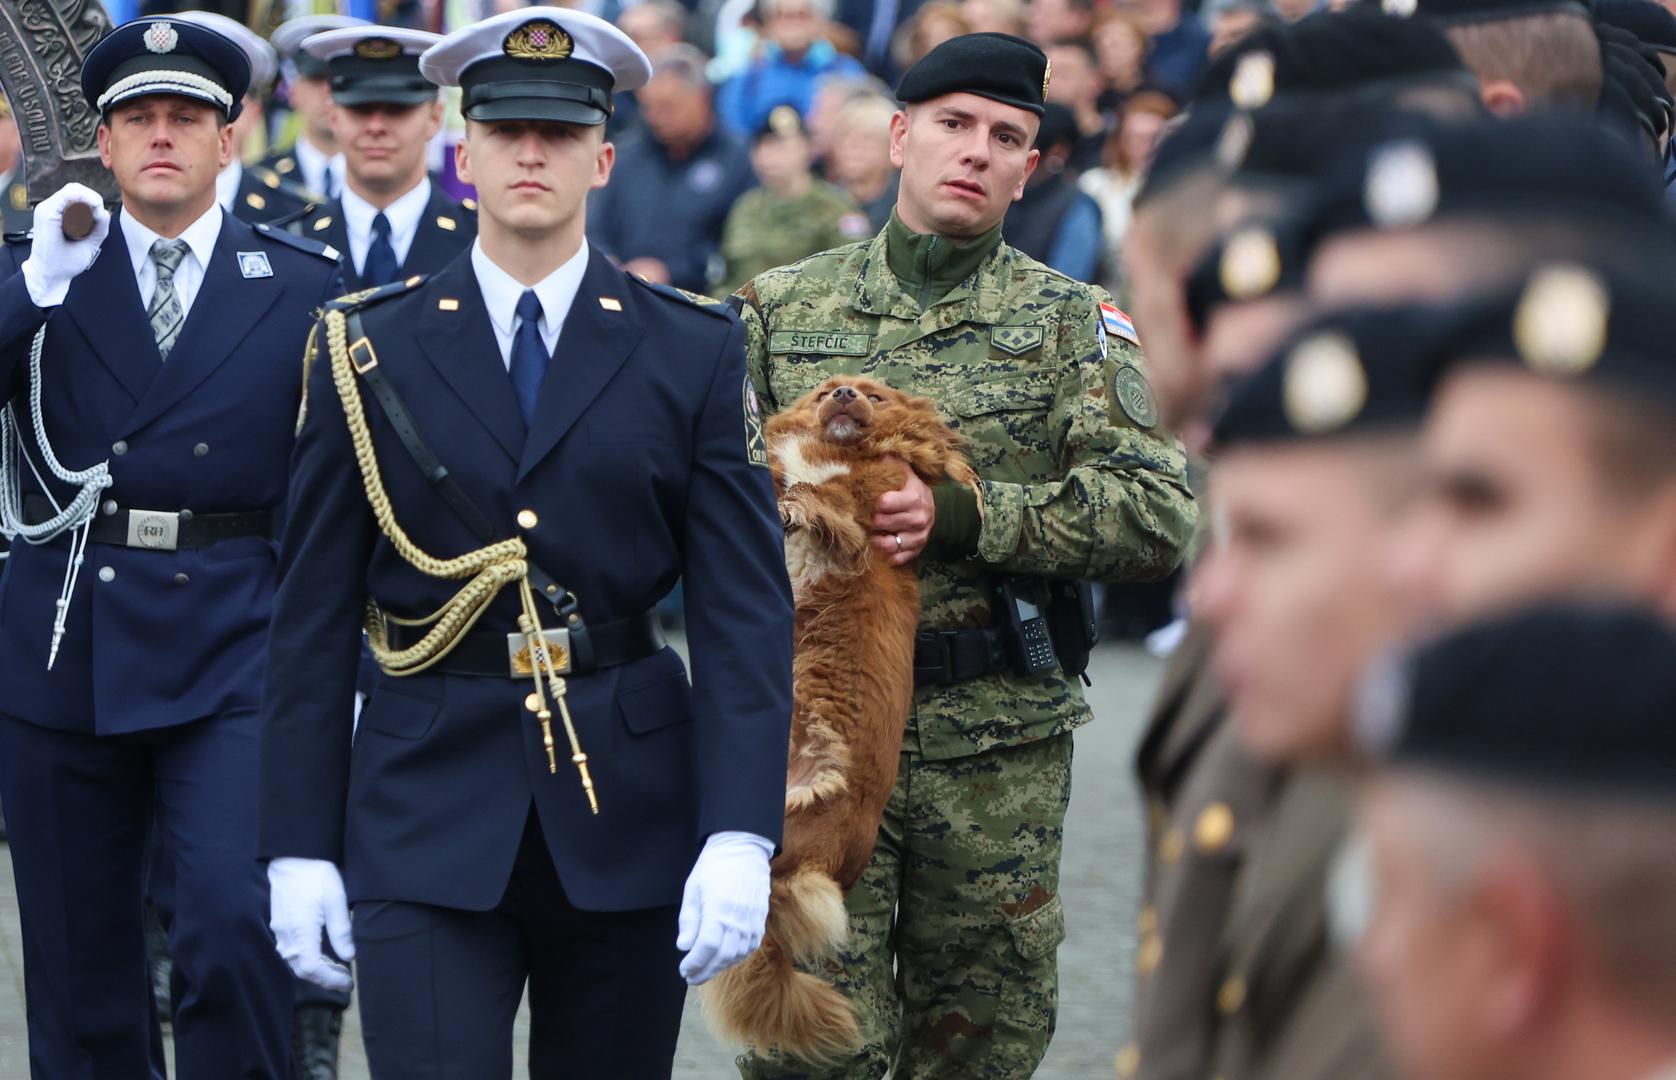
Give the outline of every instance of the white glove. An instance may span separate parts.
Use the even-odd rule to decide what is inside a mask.
[[[45,308],[61,305],[73,279],[92,265],[109,230],[110,217],[99,194],[85,185],[71,182],[37,205],[33,212],[32,249],[21,269],[31,301],[38,307]],[[84,239],[72,241],[63,236],[62,223],[65,209],[73,203],[84,203],[92,206],[94,222],[92,231]]]
[[[329,990],[348,991],[352,983],[347,963],[354,958],[350,916],[344,887],[336,865],[328,861],[304,858],[285,857],[273,859],[268,866],[270,889],[270,927],[275,936],[277,950],[296,976]],[[343,964],[322,954],[321,931],[325,930],[332,948]]]
[[[771,882],[770,863],[774,844],[759,835],[738,831],[715,833],[709,838],[687,880],[678,920],[677,949],[687,953],[678,970],[690,986],[702,984],[745,958],[761,944],[767,917]]]

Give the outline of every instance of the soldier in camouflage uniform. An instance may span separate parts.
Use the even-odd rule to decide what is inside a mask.
[[[752,163],[761,185],[740,196],[725,221],[721,250],[725,265],[718,294],[734,291],[757,274],[825,250],[865,238],[871,231],[865,214],[844,190],[813,175],[810,145],[797,110],[789,105],[773,109],[752,144]]]
[[[744,1077],[1025,1077],[1035,1070],[1052,1035],[1057,1007],[1056,949],[1065,932],[1057,881],[1075,728],[1091,718],[1077,682],[1058,669],[1029,677],[966,646],[995,639],[997,576],[1128,581],[1161,577],[1177,565],[1196,521],[1179,448],[1160,431],[1131,326],[1098,290],[1066,278],[1001,242],[999,222],[1037,160],[1031,146],[1047,83],[1046,60],[1035,46],[1002,34],[953,38],[905,75],[898,95],[909,105],[893,118],[893,160],[904,169],[897,211],[880,236],[757,276],[739,292],[752,377],[769,410],[782,408],[833,373],[864,373],[934,400],[965,436],[981,483],[927,489],[910,475],[902,490],[884,495],[874,525],[877,550],[898,563],[918,558],[922,608],[915,702],[905,735],[900,772],[869,868],[847,898],[852,936],[839,961],[822,970],[856,1002],[865,1043],[850,1060],[819,1067],[759,1049],[739,1059]]]

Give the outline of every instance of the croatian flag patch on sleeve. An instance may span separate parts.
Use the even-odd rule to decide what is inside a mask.
[[[1109,334],[1120,337],[1137,346],[1140,344],[1133,322],[1127,314],[1111,304],[1101,303],[1099,307],[1103,329]]]

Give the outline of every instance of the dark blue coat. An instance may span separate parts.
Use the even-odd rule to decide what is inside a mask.
[[[419,274],[431,274],[446,266],[454,257],[471,246],[477,232],[475,212],[450,198],[442,191],[438,182],[433,180],[429,199],[406,257],[397,272],[397,279]],[[347,291],[357,291],[364,286],[355,270],[340,200],[334,199],[319,208],[312,216],[302,219],[295,228],[301,234],[331,246],[340,253]]]
[[[282,508],[301,386],[301,362],[313,310],[340,291],[337,265],[313,243],[245,224],[227,214],[193,306],[167,362],[159,361],[117,215],[95,264],[74,280],[62,306],[44,311],[32,304],[19,268],[30,252],[26,243],[0,249],[0,392],[27,422],[27,361],[32,335],[45,319],[43,414],[51,443],[64,466],[81,470],[107,458],[114,484],[102,497],[124,508],[215,513]],[[202,549],[165,552],[89,544],[56,665],[46,670],[53,615],[67,559],[68,536],[42,547],[16,541],[0,583],[0,711],[42,726],[105,734],[161,728],[257,707],[276,566],[274,543],[257,537],[236,538]],[[265,252],[273,276],[244,278],[238,252]],[[40,490],[25,466],[25,491]],[[103,566],[115,572],[109,583],[99,578]]]
[[[486,911],[503,895],[533,801],[560,878],[572,903],[587,910],[623,910],[676,903],[703,837],[726,829],[780,837],[791,695],[792,606],[770,473],[747,460],[743,329],[730,312],[721,315],[626,275],[595,250],[562,331],[528,434],[467,254],[420,285],[363,307],[365,333],[431,447],[471,499],[505,536],[524,535],[535,560],[579,597],[582,615],[594,626],[643,613],[683,579],[692,680],[673,650],[569,680],[568,699],[597,789],[601,813],[590,815],[557,718],[558,772],[550,775],[537,721],[524,705],[529,679],[431,674],[381,678],[351,743],[350,709],[365,599],[398,616],[428,616],[462,584],[422,576],[398,556],[373,520],[326,355],[315,358],[297,447],[264,709],[262,854],[327,859],[343,865],[350,901],[384,899]],[[483,546],[427,484],[364,384],[363,405],[396,519],[424,551],[446,558]],[[516,631],[516,589],[506,589],[477,626],[482,632]],[[516,524],[526,508],[538,516],[534,528]]]

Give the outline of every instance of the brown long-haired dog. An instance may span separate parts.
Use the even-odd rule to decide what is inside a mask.
[[[774,861],[770,908],[763,942],[757,952],[707,985],[704,1000],[712,1025],[722,1037],[819,1061],[836,1056],[858,1044],[858,1024],[849,1001],[828,982],[795,968],[834,956],[848,929],[843,898],[869,863],[877,832],[895,777],[913,690],[912,654],[920,601],[913,565],[896,566],[869,546],[870,526],[879,496],[903,485],[902,461],[929,485],[948,477],[975,484],[976,476],[960,453],[961,438],[940,419],[932,403],[863,377],[839,376],[826,381],[766,424],[766,440],[786,531],[786,559],[796,603],[794,695],[783,850]]]

